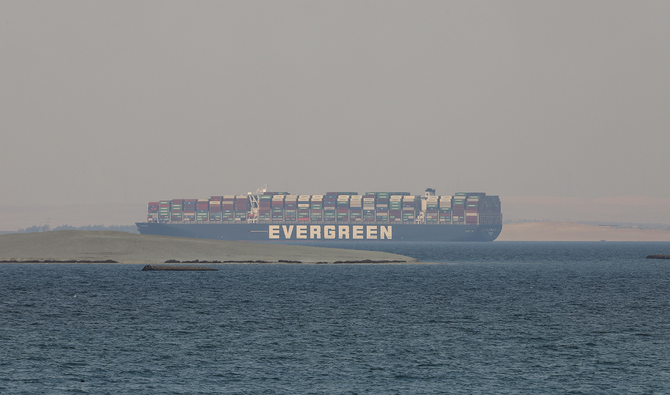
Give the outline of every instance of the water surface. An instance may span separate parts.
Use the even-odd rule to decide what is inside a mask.
[[[670,261],[646,260],[643,256],[670,252],[670,243],[392,243],[383,248],[439,265],[219,265],[219,272],[141,272],[142,265],[0,265],[0,393],[167,394],[400,394],[433,393],[472,394],[508,393],[513,394],[663,394],[670,388]]]

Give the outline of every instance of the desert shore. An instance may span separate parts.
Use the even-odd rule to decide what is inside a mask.
[[[571,222],[531,222],[525,223],[505,224],[501,233],[496,241],[599,241],[603,240],[608,241],[670,241],[670,230],[653,229],[619,228],[612,226],[601,226],[587,225]]]
[[[0,261],[65,261],[69,260],[102,262],[111,260],[120,263],[143,264],[162,263],[168,260],[187,261],[256,262],[283,263],[279,262],[323,263],[373,261],[417,263],[416,259],[400,255],[382,252],[259,243],[180,238],[163,236],[142,235],[122,232],[65,230],[59,231],[0,235]]]

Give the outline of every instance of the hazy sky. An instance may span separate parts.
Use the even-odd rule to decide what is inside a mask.
[[[416,194],[431,186],[443,195],[461,191],[481,191],[504,196],[547,196],[590,199],[629,196],[670,198],[670,1],[183,1],[5,1],[0,2],[0,202],[5,205],[146,203],[151,200],[245,193],[268,183],[271,189],[308,194],[341,191],[405,190]]]

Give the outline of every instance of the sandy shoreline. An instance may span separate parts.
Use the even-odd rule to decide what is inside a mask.
[[[252,263],[366,263],[379,263],[424,263],[410,257],[383,252],[302,246],[183,238],[134,234],[125,232],[68,230],[36,233],[5,234],[0,236],[0,263],[71,263],[54,261],[80,261],[77,263],[108,263],[157,264],[172,260],[181,263],[233,264]],[[531,223],[505,224],[498,241],[670,241],[670,230],[623,228],[595,226],[566,222],[535,222]]]
[[[396,254],[382,252],[274,244],[182,238],[136,234],[110,231],[87,231],[67,230],[59,231],[0,235],[0,261],[14,260],[18,263],[30,260],[43,261],[47,260],[56,261],[74,260],[79,261],[105,261],[112,260],[118,263],[147,264],[163,263],[168,260],[185,261],[217,261],[235,263],[303,263],[327,263],[363,261],[398,263],[419,263],[416,259]]]
[[[601,226],[587,225],[571,222],[531,222],[525,223],[505,224],[501,233],[496,241],[599,241],[603,240],[608,241],[670,241],[670,230],[654,229],[620,228],[609,226]]]

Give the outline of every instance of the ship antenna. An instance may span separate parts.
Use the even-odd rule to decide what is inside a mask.
[[[263,188],[264,189],[257,188],[255,195],[260,195],[264,193],[265,191],[266,193],[268,189],[268,185],[266,182]],[[250,192],[249,194],[251,194]]]

